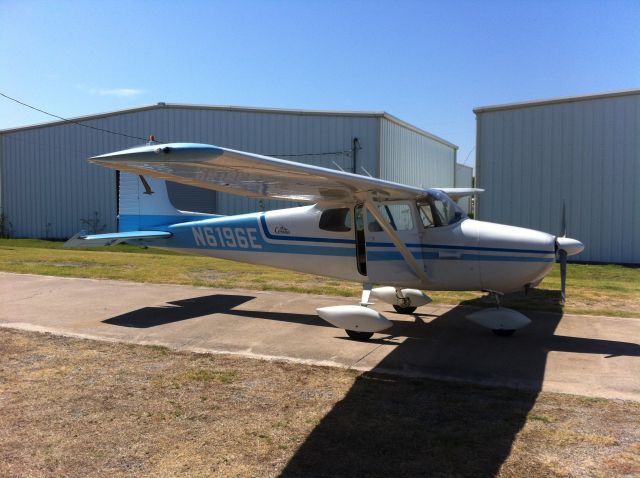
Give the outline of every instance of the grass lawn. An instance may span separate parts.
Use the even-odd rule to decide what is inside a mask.
[[[359,297],[360,290],[359,284],[261,266],[252,265],[223,260],[127,245],[86,250],[63,249],[61,242],[24,239],[0,239],[0,270],[10,272],[125,280],[141,282],[184,284],[219,288],[285,291],[352,297]],[[640,268],[611,265],[592,265],[570,264],[565,312],[592,315],[640,317]],[[560,311],[558,304],[560,282],[557,264],[551,274],[527,297],[522,294],[511,294],[502,301],[504,305],[520,309]],[[461,302],[480,306],[493,305],[492,301],[475,292],[428,292],[436,303],[457,304]]]
[[[104,343],[0,328],[0,476],[138,477],[175,476],[259,477],[440,476],[558,477],[563,476],[623,477],[640,476],[640,403],[474,386],[462,384],[394,377],[330,368],[254,360],[230,356],[175,352],[162,347]]]

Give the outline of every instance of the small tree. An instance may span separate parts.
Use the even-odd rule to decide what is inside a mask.
[[[101,224],[100,217],[98,211],[94,211],[93,217],[86,219],[81,219],[80,222],[82,226],[88,233],[93,234],[98,234],[102,232],[106,229],[106,224]]]

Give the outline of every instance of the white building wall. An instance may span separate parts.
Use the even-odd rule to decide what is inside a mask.
[[[456,163],[455,187],[460,188],[473,188],[473,169],[472,167]],[[471,197],[464,197],[459,200],[458,203],[466,213],[469,213],[471,206]]]
[[[562,204],[566,201],[568,235],[584,242],[585,250],[574,260],[640,264],[640,91],[620,95],[606,95],[539,104],[477,109],[477,186],[487,190],[478,197],[478,219],[529,227],[557,234],[560,229]]]
[[[397,123],[386,118],[380,118],[380,161],[379,178],[419,187],[452,187],[455,183],[455,165],[457,146]],[[375,175],[374,171],[370,172]]]

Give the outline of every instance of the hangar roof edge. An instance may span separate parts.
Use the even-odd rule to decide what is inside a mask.
[[[631,89],[602,93],[589,94],[572,96],[560,97],[538,100],[534,100],[479,107],[474,108],[473,111],[476,115],[480,113],[517,109],[554,104],[567,103],[601,99],[624,96],[629,96],[640,95],[640,89]]]
[[[0,134],[5,134],[40,128],[60,125],[71,122],[81,122],[119,115],[164,108],[171,109],[189,109],[243,112],[270,113],[309,116],[342,116],[383,118],[454,149],[458,149],[458,146],[446,140],[402,120],[384,111],[347,111],[325,110],[313,110],[240,106],[224,105],[212,105],[190,104],[158,102],[160,103],[130,108],[68,118],[68,120],[59,120],[5,129],[0,129]]]

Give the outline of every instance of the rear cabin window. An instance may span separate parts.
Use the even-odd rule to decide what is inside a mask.
[[[337,208],[335,209],[330,209],[323,211],[320,220],[319,227],[323,230],[335,232],[349,232],[351,229],[351,214],[349,208]]]

